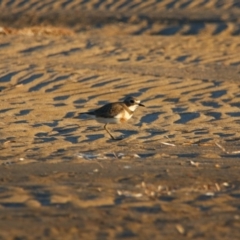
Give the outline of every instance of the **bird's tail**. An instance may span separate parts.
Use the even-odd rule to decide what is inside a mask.
[[[79,115],[85,114],[90,115],[95,115],[95,113],[93,112],[81,112],[83,113],[79,113]]]
[[[88,115],[95,115],[94,112],[80,112],[82,113],[78,113],[77,116],[73,117],[79,119],[80,116],[83,115],[87,114]],[[84,116],[81,117],[86,118]]]

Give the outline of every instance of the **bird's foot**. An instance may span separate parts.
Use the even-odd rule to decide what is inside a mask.
[[[117,137],[118,138],[111,136],[111,139],[115,141],[123,140],[125,138],[123,136]]]

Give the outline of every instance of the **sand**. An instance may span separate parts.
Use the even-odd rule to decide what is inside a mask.
[[[240,210],[239,206],[240,190],[240,130],[240,93],[239,89],[240,57],[239,35],[240,31],[240,7],[238,1],[170,1],[93,1],[17,1],[3,0],[0,4],[0,114],[0,141],[1,145],[0,166],[0,239],[195,239],[240,239]],[[111,140],[100,124],[79,113],[99,107],[108,102],[121,100],[127,95],[138,97],[146,107],[137,109],[132,119],[127,124],[110,126],[112,134],[117,137],[122,136],[124,140],[118,141]]]

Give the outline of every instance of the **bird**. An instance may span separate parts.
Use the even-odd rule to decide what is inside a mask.
[[[112,135],[107,127],[108,124],[119,124],[124,123],[130,119],[137,108],[139,106],[146,107],[140,101],[134,97],[130,96],[128,96],[122,101],[124,102],[117,102],[109,103],[95,110],[81,113],[79,114],[86,114],[94,116],[97,122],[102,123],[104,123],[104,128],[106,131],[110,136],[112,140],[121,140],[117,138],[116,138]]]

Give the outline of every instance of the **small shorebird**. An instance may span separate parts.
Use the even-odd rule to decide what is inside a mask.
[[[129,120],[138,106],[142,106],[145,107],[144,105],[139,102],[141,101],[133,97],[130,96],[125,98],[123,102],[119,102],[109,103],[93,111],[81,113],[82,114],[86,114],[93,115],[98,122],[101,123],[105,123],[104,128],[114,141],[115,140],[120,140],[115,138],[114,137],[107,128],[107,124],[114,124],[123,123]]]

